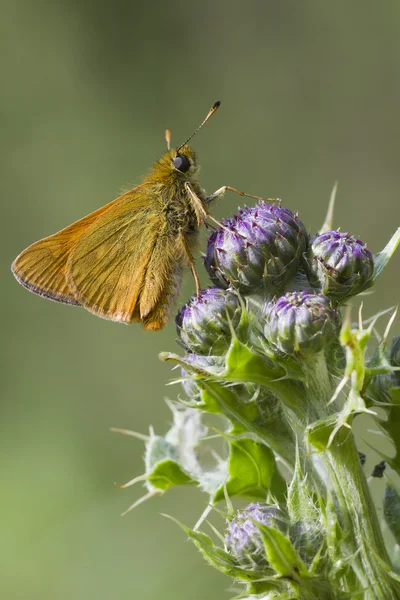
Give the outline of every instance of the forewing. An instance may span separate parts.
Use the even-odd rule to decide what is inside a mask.
[[[66,275],[67,282],[74,296],[81,305],[98,316],[115,321],[127,323],[141,320],[137,302],[143,288],[147,269],[158,236],[162,231],[164,220],[147,186],[142,186],[125,195],[124,201],[109,209],[90,227],[82,234],[70,255],[67,262]]]
[[[113,205],[119,202],[121,198],[117,199],[55,234],[45,238],[31,245],[16,258],[12,265],[12,271],[18,281],[31,292],[46,298],[63,303],[80,305],[66,279],[66,265],[71,251],[85,230],[90,226]]]

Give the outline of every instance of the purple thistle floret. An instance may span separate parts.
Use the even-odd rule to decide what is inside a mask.
[[[257,523],[278,529],[281,533],[286,534],[289,529],[289,522],[286,513],[277,505],[271,505],[258,502],[249,504],[243,511],[239,511],[233,519],[229,522],[225,536],[225,547],[227,551],[233,555],[239,564],[246,566],[255,563],[261,566],[268,564],[263,541]]]
[[[336,300],[342,302],[368,288],[372,283],[372,278],[374,270],[374,261],[371,253],[363,242],[348,234],[337,231],[328,231],[316,237],[312,242],[309,253],[311,267],[318,280],[323,293]]]
[[[231,339],[231,327],[236,327],[240,320],[240,311],[238,298],[234,293],[211,287],[200,291],[199,296],[192,297],[182,308],[175,319],[180,342],[188,352],[204,355],[223,355],[229,347]]]
[[[240,209],[239,214],[223,221],[224,228],[217,229],[209,238],[205,263],[206,268],[214,285],[224,289],[233,286],[243,294],[250,294],[263,288],[274,293],[282,289],[285,284],[296,272],[301,255],[306,251],[308,237],[306,229],[298,217],[288,209],[268,204],[261,200],[255,207]]]
[[[264,332],[265,336],[272,346],[286,354],[310,354],[318,352],[337,335],[340,322],[340,315],[332,306],[328,297],[322,294],[310,293],[306,291],[299,291],[288,293],[274,301],[269,302],[266,306]]]

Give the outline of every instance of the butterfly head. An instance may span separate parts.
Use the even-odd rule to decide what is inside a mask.
[[[171,150],[171,161],[173,169],[177,172],[177,175],[182,174],[187,174],[187,177],[192,177],[198,171],[198,167],[196,155],[192,148],[186,144],[175,150]]]
[[[194,152],[188,144],[188,143],[197,133],[220,106],[220,102],[216,101],[212,106],[204,119],[194,132],[186,139],[186,141],[175,149],[171,149],[171,133],[169,129],[164,132],[168,150],[158,162],[154,171],[156,171],[160,168],[159,172],[165,176],[168,175],[177,182],[184,182],[189,181],[195,177],[198,171],[198,166],[196,156]]]
[[[196,175],[198,171],[198,166],[196,154],[191,147],[186,144],[177,149],[170,149],[163,155],[153,168],[153,176],[157,173],[160,175],[167,176],[170,181],[172,180],[184,182],[192,180]]]

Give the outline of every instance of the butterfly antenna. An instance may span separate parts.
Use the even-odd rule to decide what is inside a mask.
[[[167,143],[167,149],[170,150],[171,138],[171,133],[169,129],[166,129],[165,134],[165,139]]]
[[[198,127],[190,136],[186,141],[177,148],[177,152],[191,140],[198,132],[209,119],[216,111],[219,107],[221,103],[222,102],[218,101],[213,104],[208,113],[202,122]]]

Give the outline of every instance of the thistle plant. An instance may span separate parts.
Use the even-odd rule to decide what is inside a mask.
[[[364,321],[360,307],[363,293],[373,286],[400,242],[400,228],[381,252],[373,255],[363,242],[348,234],[332,229],[333,197],[326,220],[318,234],[311,236],[297,215],[287,208],[261,202],[224,221],[209,237],[205,263],[212,284],[187,302],[176,317],[178,340],[184,354],[162,353],[161,358],[180,367],[175,383],[183,384],[176,400],[168,402],[173,414],[173,425],[165,435],[140,436],[145,442],[145,472],[127,484],[143,481],[148,492],[129,508],[176,485],[196,485],[206,496],[205,509],[193,529],[177,521],[209,564],[236,581],[240,599],[400,600],[400,356],[400,336],[389,342],[389,330],[396,312],[384,311]],[[389,457],[376,448],[386,468],[375,471],[386,480],[381,518],[370,494],[376,480],[366,470],[351,426],[358,415],[368,413],[379,431],[394,447]],[[382,336],[377,333],[377,319],[390,318]],[[219,529],[207,518],[211,512],[221,521]],[[357,324],[351,321],[359,308]]]

